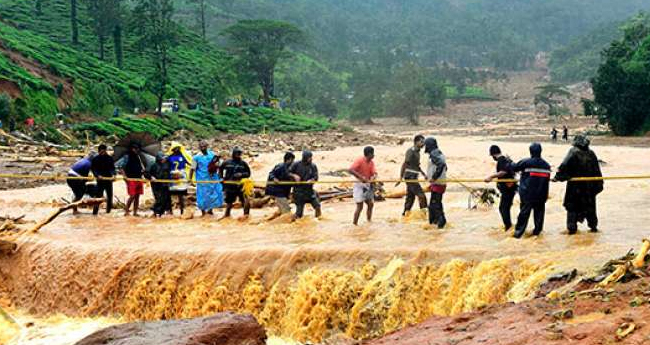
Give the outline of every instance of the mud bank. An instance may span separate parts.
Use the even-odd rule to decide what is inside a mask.
[[[409,327],[382,338],[362,343],[366,345],[419,345],[423,344],[440,345],[454,344],[463,345],[499,345],[532,344],[539,345],[562,344],[598,345],[605,344],[647,344],[650,340],[648,297],[650,293],[650,279],[646,278],[623,284],[618,284],[607,289],[595,289],[589,285],[582,285],[573,292],[558,300],[549,300],[545,298],[538,298],[524,303],[493,306],[474,312],[462,314],[455,317],[435,317],[415,326]]]

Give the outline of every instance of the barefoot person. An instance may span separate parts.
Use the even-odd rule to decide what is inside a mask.
[[[74,196],[72,202],[80,201],[86,193],[86,187],[87,181],[86,179],[89,175],[92,165],[92,160],[96,157],[96,153],[92,152],[85,157],[75,162],[68,172],[68,178],[66,182],[72,191]],[[76,206],[73,210],[73,214],[79,214]]]
[[[353,189],[353,199],[356,204],[356,208],[353,220],[353,224],[357,227],[360,216],[362,212],[364,203],[367,203],[367,221],[371,223],[374,204],[374,189],[373,182],[376,178],[377,174],[374,162],[374,148],[369,146],[364,148],[363,156],[355,160],[349,170],[350,173],[357,178],[358,182],[355,183]]]
[[[509,231],[512,227],[511,210],[518,186],[516,182],[497,182],[497,188],[501,194],[499,207],[499,211],[503,221],[505,231]],[[488,183],[495,179],[514,179],[515,175],[511,168],[513,161],[508,157],[503,155],[500,148],[496,145],[492,145],[489,150],[490,156],[497,162],[496,169],[496,173],[489,176],[484,181]]]
[[[190,172],[190,182],[195,177],[197,182],[196,187],[196,199],[197,208],[201,210],[202,216],[213,215],[213,209],[223,206],[223,191],[221,183],[213,183],[220,181],[220,176],[216,168],[219,166],[219,157],[215,155],[212,151],[208,149],[208,145],[206,141],[201,141],[199,145],[200,152],[193,157],[193,161],[192,168]]]
[[[268,220],[272,220],[286,214],[290,213],[291,209],[289,199],[292,187],[290,184],[279,184],[282,182],[291,182],[293,180],[289,173],[289,170],[295,159],[295,155],[291,152],[286,152],[284,156],[283,162],[275,166],[268,176],[268,183],[266,189],[265,194],[274,198],[275,203],[278,208],[275,214],[271,216]]]
[[[234,203],[238,200],[241,202],[244,210],[244,217],[248,217],[250,213],[250,205],[249,200],[244,194],[243,185],[240,183],[243,179],[250,178],[251,174],[250,168],[246,162],[242,160],[243,151],[237,147],[232,150],[232,158],[223,163],[220,169],[221,175],[226,183],[224,184],[226,208],[224,217],[230,217]]]
[[[404,163],[402,165],[400,175],[401,179],[409,181],[417,180],[421,174],[426,177],[426,173],[421,169],[420,158],[420,151],[424,145],[424,136],[418,134],[414,139],[414,146],[407,150]],[[421,210],[427,209],[427,198],[419,182],[407,182],[406,184],[407,192],[404,210],[402,215],[406,215],[412,208],[416,198],[419,200],[419,205]],[[396,185],[397,187],[400,183],[399,181]]]
[[[567,211],[567,228],[570,236],[576,234],[578,230],[578,223],[582,223],[586,219],[591,232],[598,232],[598,227],[597,206],[596,197],[603,191],[604,181],[586,181],[574,182],[570,181],[571,178],[580,177],[602,177],[601,171],[598,159],[595,153],[589,148],[590,142],[588,138],[583,135],[578,135],[574,137],[573,146],[558,169],[554,181],[567,181],[566,192],[563,205]]]
[[[301,161],[294,163],[290,168],[289,172],[295,182],[304,182],[294,186],[294,196],[296,207],[296,212],[292,220],[296,220],[303,217],[304,212],[304,208],[307,203],[311,204],[315,211],[315,217],[321,217],[321,207],[319,199],[314,187],[314,182],[318,181],[319,177],[317,166],[313,162],[313,155],[311,151],[305,150],[303,151]]]
[[[129,147],[128,153],[116,164],[125,179],[127,189],[128,197],[125,208],[125,216],[130,215],[131,206],[133,206],[133,215],[138,216],[139,203],[140,197],[144,192],[144,185],[142,181],[135,181],[129,179],[142,179],[143,175],[146,170],[145,164],[140,155],[140,145],[134,144]]]

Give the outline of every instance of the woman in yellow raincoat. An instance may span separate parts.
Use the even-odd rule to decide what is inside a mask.
[[[187,194],[188,186],[187,178],[192,165],[192,158],[184,147],[184,146],[177,142],[173,142],[168,152],[170,168],[171,179],[175,180],[179,180],[179,182],[170,184],[170,196],[177,196],[179,202],[181,213],[182,215],[184,212],[184,198]]]

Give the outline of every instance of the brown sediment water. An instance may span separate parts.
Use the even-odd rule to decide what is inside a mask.
[[[250,221],[233,220],[124,218],[118,213],[96,217],[63,215],[37,235],[21,237],[19,253],[0,260],[0,306],[8,307],[24,320],[32,318],[45,329],[77,325],[85,332],[114,322],[199,316],[227,310],[253,313],[272,335],[298,341],[318,341],[339,334],[358,339],[375,337],[436,315],[452,315],[491,304],[528,299],[550,273],[571,268],[587,270],[638,245],[639,239],[647,236],[648,214],[640,211],[648,207],[648,181],[610,181],[599,200],[602,233],[569,237],[564,234],[564,213],[561,205],[564,185],[552,185],[544,236],[516,241],[499,228],[500,221],[496,209],[467,210],[467,193],[461,186],[451,186],[444,199],[450,226],[442,231],[428,227],[424,216],[417,212],[406,218],[400,217],[403,200],[389,200],[376,205],[374,222],[357,228],[350,225],[354,205],[349,201],[325,204],[323,220],[308,217],[294,224],[281,222],[264,223],[263,218],[274,210],[255,210]],[[486,153],[491,142],[469,138],[443,137],[439,141],[447,156],[453,177],[482,177],[492,172],[494,164]],[[49,212],[48,199],[68,194],[66,186],[50,186],[35,189],[0,193],[0,206],[7,214],[29,214],[29,219],[38,219]],[[594,147],[601,159],[608,163],[602,167],[605,175],[638,174],[650,172],[650,162],[629,157],[647,157],[650,150],[624,147]],[[362,150],[357,147],[315,154],[321,173],[345,168]],[[395,177],[405,147],[377,147],[377,164],[381,177]],[[263,155],[255,160],[256,176],[260,179],[282,154]],[[545,155],[552,164],[558,165],[569,146],[545,145]],[[502,148],[514,158],[527,156],[527,144],[501,143]],[[124,195],[119,183],[115,194]]]

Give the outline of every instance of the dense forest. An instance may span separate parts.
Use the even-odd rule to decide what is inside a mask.
[[[315,0],[0,0],[0,73],[4,95],[0,100],[0,119],[19,121],[28,116],[38,117],[40,123],[52,123],[56,113],[63,113],[73,122],[101,121],[81,129],[110,134],[129,127],[131,123],[109,119],[118,107],[126,113],[162,113],[163,99],[180,99],[182,110],[199,108],[202,115],[185,115],[183,121],[159,119],[160,134],[185,126],[184,121],[222,128],[226,114],[210,110],[225,106],[226,100],[280,102],[291,116],[320,116],[343,116],[365,122],[379,116],[401,116],[415,124],[421,114],[443,106],[448,98],[491,99],[480,86],[488,79],[502,78],[504,71],[531,69],[539,52],[555,50],[551,66],[558,81],[582,80],[592,75],[599,60],[597,52],[622,34],[617,30],[623,20],[650,6],[646,0],[453,0],[369,1]],[[325,128],[321,123],[294,128]]]

